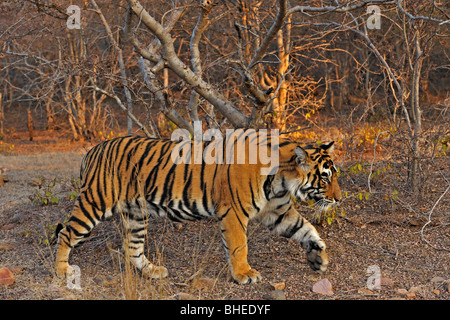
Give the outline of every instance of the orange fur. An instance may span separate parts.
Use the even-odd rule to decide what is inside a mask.
[[[167,277],[167,269],[153,265],[145,256],[143,252],[149,215],[164,216],[177,221],[214,217],[218,219],[233,278],[240,283],[256,282],[261,279],[260,273],[250,267],[247,258],[247,226],[250,220],[257,219],[274,232],[299,242],[305,249],[309,265],[316,271],[325,271],[328,263],[324,244],[314,227],[294,209],[291,195],[301,200],[311,199],[319,203],[323,202],[323,209],[331,206],[341,197],[334,166],[329,153],[331,144],[315,148],[302,148],[296,143],[283,139],[276,146],[279,150],[279,165],[275,174],[261,175],[261,169],[269,166],[258,160],[256,164],[250,163],[250,143],[257,141],[258,148],[267,148],[268,156],[272,155],[271,138],[262,139],[259,133],[245,131],[249,135],[239,136],[232,148],[237,155],[239,144],[245,146],[245,161],[241,164],[226,163],[218,164],[176,164],[170,156],[177,143],[173,141],[133,137],[119,138],[99,144],[88,152],[82,162],[81,177],[82,185],[80,194],[68,223],[59,235],[56,269],[58,275],[63,276],[72,272],[68,262],[71,249],[88,235],[98,223],[114,214],[122,213],[128,236],[124,243],[131,260],[148,277]]]

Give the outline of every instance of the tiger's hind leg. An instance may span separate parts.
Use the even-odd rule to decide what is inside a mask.
[[[162,266],[157,266],[151,263],[147,258],[144,253],[145,240],[147,236],[147,231],[148,219],[146,210],[145,210],[138,206],[138,209],[132,210],[125,214],[124,215],[125,234],[123,244],[124,249],[132,264],[141,271],[144,276],[148,278],[163,278],[167,277],[168,273],[167,269]]]
[[[56,262],[55,267],[57,276],[61,278],[72,275],[74,271],[68,262],[70,253],[73,247],[89,236],[91,231],[99,222],[97,210],[91,206],[86,204],[81,205],[81,200],[78,201],[67,224],[58,234],[58,247],[56,257]]]

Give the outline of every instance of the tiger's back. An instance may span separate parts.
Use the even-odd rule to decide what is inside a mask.
[[[80,201],[100,207],[100,211],[105,212],[107,219],[112,214],[122,211],[126,211],[132,207],[145,205],[149,212],[161,216],[167,214],[169,218],[179,221],[197,219],[203,217],[212,216],[214,211],[212,199],[209,195],[213,193],[213,183],[205,178],[214,174],[216,167],[184,164],[176,164],[171,159],[171,153],[177,142],[167,140],[153,139],[138,137],[126,137],[104,142],[90,150],[84,160],[85,164],[81,174],[82,179],[81,196]]]

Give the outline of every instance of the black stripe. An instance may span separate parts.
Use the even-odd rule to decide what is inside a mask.
[[[282,221],[285,216],[286,212],[282,214],[281,214],[274,223],[270,226],[269,227],[270,230],[272,230],[276,228]]]
[[[234,213],[235,212],[236,217],[238,220],[238,221],[240,224],[245,234],[247,232],[246,227],[245,228],[242,222],[239,217],[238,213],[235,209]]]
[[[159,204],[161,205],[165,202],[164,201],[166,198],[171,199],[172,197],[172,191],[175,178],[174,173],[175,175],[175,169],[177,165],[177,164],[174,163],[167,174],[165,178],[165,180],[162,193]]]
[[[91,229],[91,227],[83,221],[75,217],[76,216],[72,216],[69,218],[69,222],[74,222],[86,229],[86,230],[88,233]],[[85,234],[86,233],[79,233],[77,234],[75,229],[73,228],[72,228],[75,232],[77,236],[81,235],[81,236]]]
[[[145,184],[145,188],[147,195],[151,195],[150,199],[146,199],[151,202],[152,202],[156,193],[158,189],[158,185],[154,182],[156,182],[157,174],[158,176],[159,166],[157,165],[155,165],[149,174],[146,180]],[[149,187],[152,186],[151,188]]]
[[[171,141],[170,142],[166,142],[166,143],[165,147],[167,144],[167,149],[168,150],[164,151],[163,155],[161,156],[166,156],[166,159],[166,160],[163,166],[162,167],[163,170],[171,159],[171,155],[167,155],[167,157],[166,154],[167,151],[168,151],[172,144]],[[173,148],[172,149],[173,151]]]
[[[124,178],[120,174],[124,159],[126,158],[128,159],[130,155],[130,153],[128,149],[130,145],[134,142],[134,138],[128,138],[128,140],[123,148],[123,149],[120,153],[118,149],[117,152],[114,152],[114,155],[111,155],[112,159],[116,159],[114,163],[114,165],[113,169],[116,169],[117,171],[115,174],[119,174],[119,182],[118,186],[119,188],[118,195],[118,199],[124,199],[122,196],[122,184],[120,180]],[[125,139],[123,139],[120,146],[117,146],[119,150],[121,146],[124,143]],[[120,161],[119,159],[118,165],[116,165],[118,156],[120,156]],[[110,173],[112,178],[114,176],[114,173],[112,170]],[[129,164],[129,159],[126,164],[127,168]],[[126,197],[125,195],[125,200],[129,200]],[[122,172],[122,174],[126,174],[126,172]],[[128,187],[126,191],[128,192]]]
[[[84,233],[81,233],[79,232],[74,228],[69,225],[67,225],[66,228],[71,234],[72,232],[79,238],[84,236]],[[71,218],[75,218],[73,216],[69,219],[69,222],[74,219]]]
[[[283,141],[285,142],[281,142],[279,145],[279,149],[280,148],[293,143],[294,142],[288,141]]]
[[[62,241],[63,241],[68,245],[71,247],[73,247],[70,244],[70,236],[66,234],[61,232],[61,233],[58,234],[58,235]],[[66,226],[66,230],[69,232],[70,232],[68,228]],[[61,236],[63,237],[65,238],[61,238]]]
[[[79,207],[84,216],[89,219],[93,226],[97,225],[96,224],[95,220],[92,218],[89,212],[85,207],[82,201],[79,202]],[[97,219],[97,221],[99,220],[101,219]]]
[[[183,203],[180,201],[178,205],[178,210],[183,213],[187,216],[193,219],[188,219],[191,220],[198,220],[202,217],[194,215],[193,215],[190,208],[188,208],[188,211],[183,208]],[[185,219],[180,213],[180,217],[185,220]]]
[[[265,196],[268,201],[270,201],[270,199],[269,197],[271,192],[272,182],[274,178],[274,176],[272,175],[268,175],[263,185],[263,188]]]
[[[219,221],[223,220],[228,214],[231,209],[232,208],[228,208],[228,209],[223,215],[219,217]]]
[[[251,181],[249,181],[249,186],[251,193],[252,203],[253,207],[257,210],[258,213],[260,210],[260,209],[257,205],[255,201],[255,198],[253,190],[251,183]]]
[[[135,228],[130,230],[131,233],[138,233],[145,230],[145,227],[138,227],[140,228]]]
[[[290,226],[290,228],[286,229],[281,235],[287,238],[291,238],[296,232],[302,228],[303,224],[303,219],[300,217],[298,217],[296,222],[295,225]],[[299,224],[300,221],[300,226]]]
[[[191,186],[192,180],[192,170],[189,170],[189,175],[187,180],[184,186],[183,191],[183,202],[184,206],[190,210],[191,207],[189,199],[189,190]],[[188,169],[188,165],[186,165],[187,170]]]
[[[249,214],[247,212],[244,208],[242,204],[238,193],[236,193],[237,199],[240,207],[242,211],[247,218],[249,218]]]

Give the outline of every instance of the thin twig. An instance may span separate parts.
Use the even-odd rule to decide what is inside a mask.
[[[122,102],[119,97],[115,94],[110,93],[94,85],[95,86],[90,86],[87,88],[91,88],[95,90],[102,93],[115,100],[121,109],[124,110],[131,119],[133,121],[137,124],[147,137],[153,137],[153,135],[149,133],[149,132],[145,126],[138,120]]]
[[[420,232],[421,236],[423,241],[429,245],[431,247],[436,250],[441,250],[445,251],[450,252],[450,249],[444,248],[445,247],[439,248],[434,246],[425,238],[423,233],[427,225],[431,223],[431,217],[434,210],[438,204],[441,200],[446,194],[450,189],[450,184],[449,184],[446,190],[445,190],[434,204],[428,214],[428,220],[423,226]]]
[[[292,130],[288,129],[284,131],[280,132],[280,135],[284,134],[288,134],[292,133],[306,130],[311,128],[312,127],[308,126],[303,128]]]

